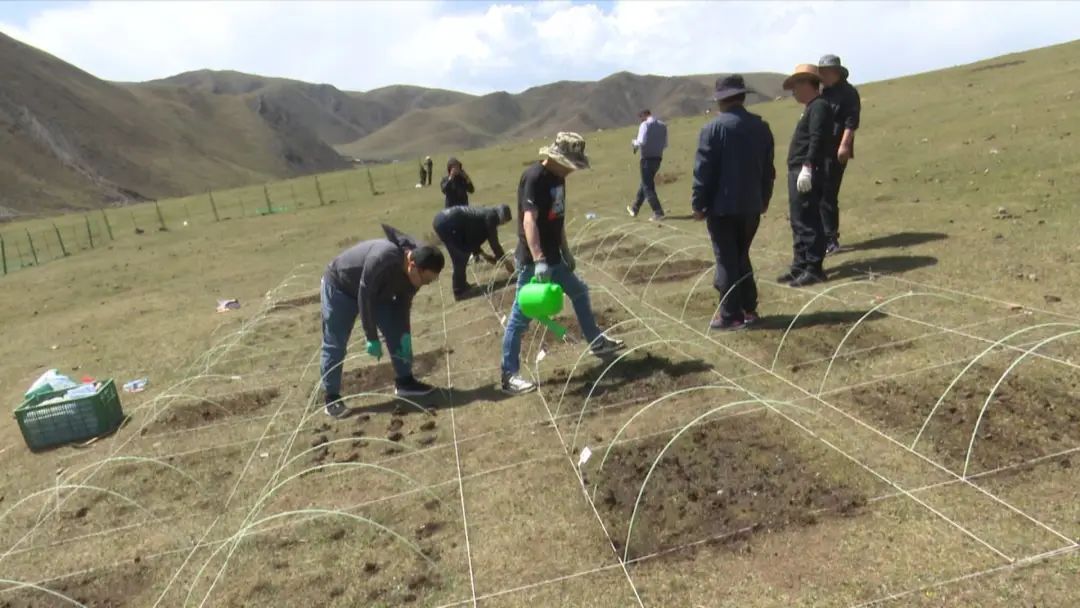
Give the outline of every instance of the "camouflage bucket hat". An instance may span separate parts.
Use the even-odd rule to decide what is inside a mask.
[[[585,153],[586,142],[581,135],[571,132],[561,132],[556,135],[554,143],[539,150],[539,155],[571,170],[577,170],[588,169],[590,166],[588,158]]]

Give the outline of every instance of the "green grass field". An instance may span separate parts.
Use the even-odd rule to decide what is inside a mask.
[[[0,605],[15,606],[399,606],[1070,606],[1079,603],[1080,475],[1073,463],[1080,446],[1080,375],[1075,353],[1080,325],[1075,198],[1080,188],[1077,107],[1078,43],[863,87],[863,125],[843,193],[842,238],[853,250],[828,260],[829,284],[798,291],[770,281],[790,260],[785,196],[775,199],[753,248],[764,323],[754,331],[717,335],[705,331],[716,304],[706,230],[687,218],[692,154],[701,118],[672,120],[660,195],[673,219],[660,226],[621,213],[637,186],[630,128],[586,134],[594,169],[569,178],[570,236],[601,323],[629,343],[624,356],[604,363],[582,355],[583,344],[531,331],[522,350],[541,391],[513,399],[496,392],[502,323],[513,295],[500,268],[473,266],[474,280],[490,285],[488,296],[455,304],[446,278],[420,292],[413,314],[418,376],[451,390],[415,404],[390,397],[390,370],[354,348],[345,374],[353,416],[337,422],[322,415],[318,391],[318,280],[327,261],[355,240],[376,236],[383,221],[423,237],[442,201],[436,189],[413,189],[413,171],[390,165],[371,170],[380,196],[371,196],[365,170],[321,176],[322,205],[311,178],[269,186],[272,201],[287,201],[284,212],[257,216],[262,187],[217,194],[218,222],[205,195],[160,203],[169,230],[158,232],[154,206],[112,211],[114,239],[1,277],[0,395],[14,408],[34,377],[51,366],[81,377],[150,378],[149,391],[122,397],[130,420],[118,433],[84,446],[30,453],[12,420],[0,434]],[[459,154],[478,187],[473,204],[513,203],[519,174],[543,142],[533,140]],[[782,150],[800,109],[789,99],[754,108],[769,120]],[[2,229],[7,248],[24,233],[51,230],[51,219]],[[217,299],[239,298],[240,311],[215,314]],[[55,220],[61,231],[86,224],[79,216]]]

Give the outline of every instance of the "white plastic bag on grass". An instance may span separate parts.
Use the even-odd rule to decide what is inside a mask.
[[[72,388],[78,385],[69,378],[59,373],[57,369],[50,369],[39,377],[31,386],[25,394],[24,397],[28,399],[35,395]]]

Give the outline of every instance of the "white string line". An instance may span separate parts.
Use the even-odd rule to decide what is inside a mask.
[[[903,488],[898,484],[824,438],[778,409],[758,395],[742,386],[735,384],[739,388],[754,398],[761,399],[764,406],[811,436],[817,439],[852,462],[858,465],[890,486],[895,488],[911,499],[976,541],[1008,561],[1012,561],[1012,557],[1004,553],[966,528]],[[733,382],[717,370],[713,369],[713,373],[730,383],[734,384]],[[806,391],[802,391],[809,396],[813,396]]]
[[[917,286],[932,288],[996,304],[1007,306],[1021,305],[1025,309],[1040,313],[1065,319],[1080,322],[1080,316],[1071,315],[1057,311],[1053,311],[1020,304],[1016,302],[1008,302],[985,296],[972,292],[964,292],[951,288],[925,284],[895,275],[885,274],[880,276],[882,276],[894,281]]]
[[[827,401],[820,396],[816,396],[785,377],[769,370],[770,374],[799,391],[811,397],[847,418],[866,428],[909,453],[926,462],[968,485],[1003,506],[1022,516],[1042,528],[1067,542],[1074,543],[1072,539],[979,486],[972,483],[926,456],[902,444],[887,434]],[[707,339],[732,354],[763,370],[767,368],[725,345],[707,334],[686,326],[691,331]],[[899,490],[909,494],[912,499],[925,506],[933,512],[939,513],[891,480],[885,480]],[[874,474],[881,475],[861,462],[849,456],[838,448],[833,448]],[[643,301],[645,305],[665,316],[672,317],[658,307]],[[783,412],[776,412],[801,428],[803,426]],[[947,521],[966,531],[962,526],[941,515]],[[830,442],[821,437],[822,441],[831,446]],[[972,537],[984,542],[973,534],[967,531]]]
[[[1080,546],[1073,545],[1022,558],[1014,562],[970,573],[921,586],[898,593],[853,605],[851,608],[864,608],[890,602],[917,593],[989,575],[1030,566],[1059,557],[1070,556],[1080,548]]]
[[[770,404],[766,403],[767,408],[843,456],[904,494],[913,501],[922,506],[963,533],[1006,560],[1011,562],[1013,558],[998,549],[966,528],[903,488],[898,484],[832,443]],[[701,332],[688,327],[693,332],[718,345],[725,350],[763,370],[768,369]],[[780,375],[770,371],[772,375],[809,396],[814,396],[801,387]],[[643,301],[645,305],[666,316],[673,318],[657,307]],[[714,369],[713,372],[730,383],[730,379]],[[749,395],[757,397],[754,393],[740,386]],[[874,429],[876,433],[890,440],[887,436]],[[824,400],[818,397],[819,402],[829,405]],[[598,270],[611,278],[602,268]],[[628,312],[634,313],[627,307]]]
[[[366,501],[344,508],[347,512],[453,484],[455,479],[447,480]],[[500,466],[468,475],[463,478],[469,480],[544,461],[561,458],[558,454],[550,454]],[[977,474],[971,477],[980,477],[1020,468],[1079,451],[1080,447],[1071,449]],[[627,561],[633,563],[742,532],[741,530],[693,542]],[[663,430],[617,441],[613,443],[602,443],[598,446],[627,444],[670,433],[682,427],[672,427]],[[117,563],[40,580],[36,584],[41,584],[95,571],[113,568],[126,562]],[[486,599],[514,591],[560,581],[568,577],[559,577],[510,590],[479,596],[478,599]],[[303,518],[267,527],[264,532],[297,526],[316,518]],[[765,408],[761,407],[731,414],[723,415],[711,420],[707,424],[717,423],[725,419],[760,412]],[[868,498],[867,503],[874,503],[903,496],[899,491]],[[958,480],[950,480],[910,490],[920,492],[955,484]],[[185,547],[143,557],[147,560],[186,550]],[[55,542],[38,548],[51,548],[70,543],[78,538]],[[137,524],[131,524],[113,530],[120,531],[154,522],[144,522]],[[213,546],[230,540],[226,538],[204,543],[204,547]],[[598,571],[594,569],[567,576],[571,578]],[[815,509],[814,513],[827,512],[836,508]],[[618,564],[610,564],[598,570],[617,568]],[[181,517],[177,516],[160,520],[164,523]],[[0,595],[18,588],[0,589]],[[106,531],[85,535],[89,537],[100,535]],[[466,600],[455,605],[469,602]]]
[[[0,556],[0,561],[6,559],[10,553],[32,534],[64,505],[77,492],[69,492],[62,499],[58,498],[52,509],[42,515],[34,525],[19,539]],[[108,458],[102,459],[83,481],[84,484],[94,477],[105,465],[111,457],[119,453],[138,436],[138,432],[150,425],[163,410],[163,408],[153,413],[138,431],[133,431],[129,438],[115,446]],[[161,394],[152,399],[148,404],[156,404],[159,400],[176,399],[168,391],[175,390],[181,390],[186,386],[207,375],[205,371],[198,376],[194,376],[178,382]],[[241,329],[227,336],[226,340],[242,335],[246,328],[255,326],[266,313],[264,309],[245,322]],[[217,349],[223,345],[219,343],[198,357],[197,360],[206,358],[209,362],[211,352]],[[224,346],[224,352],[228,352],[236,343],[236,340]],[[274,289],[281,289],[281,285]]]
[[[345,512],[357,511],[363,508],[420,493],[424,493],[455,483],[455,479],[451,478],[446,480],[371,499],[343,508]],[[152,523],[162,523],[189,519],[181,516],[172,516],[163,519],[128,525],[34,547],[32,549],[45,549],[58,547],[76,541],[143,526]],[[561,454],[549,454],[507,464],[466,475],[462,479],[470,480],[549,460],[561,459]],[[233,537],[227,537],[143,556],[143,560],[148,560],[185,551],[190,548],[195,549],[212,547],[230,541]],[[114,568],[128,563],[125,561],[59,575],[37,581],[37,585],[97,571]],[[276,524],[260,529],[258,533],[266,533],[277,530],[295,527],[314,520],[319,517],[304,517]],[[678,426],[671,428],[613,442],[599,444],[599,446],[628,444],[669,433],[678,430]],[[719,416],[708,423],[712,424],[725,419],[761,412],[761,407],[736,413]],[[0,595],[19,588],[19,587],[0,589]],[[392,457],[377,462],[386,462],[398,457]],[[26,552],[30,549],[22,549],[18,552]]]
[[[872,384],[893,379],[912,374],[920,373],[927,370],[956,364],[966,362],[968,359],[960,359],[954,361],[932,365],[913,370],[903,371],[903,373],[852,384],[850,386],[833,389],[822,394],[832,394],[851,390]],[[200,452],[233,447],[250,443],[257,440],[245,440],[240,442],[235,442],[177,452],[172,452],[172,454],[162,456],[162,458],[172,458],[189,456]],[[523,429],[543,421],[542,419],[537,419],[521,424],[485,432],[480,434],[468,437],[462,438],[459,443],[470,442],[495,434],[503,432],[510,432]],[[598,407],[595,409],[598,411],[610,408],[617,408],[643,401],[643,397]],[[422,451],[442,449],[448,446],[445,444],[438,444],[427,448],[417,450],[417,454]],[[953,481],[940,483],[930,487],[935,487],[943,485],[950,485],[957,482]],[[749,377],[760,376],[759,372],[751,375],[734,378],[736,380]],[[400,457],[394,457],[378,461],[380,463],[394,460]],[[272,436],[275,437],[281,437],[289,434],[289,432],[283,432]],[[563,419],[574,416],[573,414],[567,414],[556,418]],[[331,476],[339,474],[343,474],[343,472],[333,472],[326,475]],[[811,397],[805,396],[799,398],[795,401],[801,401]],[[980,477],[983,473],[968,476],[971,478]],[[257,417],[259,419],[273,415],[265,415]],[[243,423],[247,420],[241,420],[233,423]],[[14,553],[21,553],[27,550],[20,550]],[[1049,458],[1055,455],[1048,456],[1039,458]],[[462,374],[467,374],[467,371],[462,371]],[[303,408],[291,408],[295,410]],[[147,435],[148,437],[157,435]]]
[[[642,300],[644,305],[713,343],[729,353],[764,371],[806,395],[814,395],[796,383],[752,360],[712,337],[676,319],[652,303]],[[869,424],[818,396],[816,400],[845,417],[885,439],[891,443],[953,477],[962,478],[961,476],[926,456],[917,452]],[[971,487],[1058,537],[1071,543],[1075,541],[979,486],[965,481]],[[610,274],[600,268],[596,269],[614,281]],[[779,415],[794,422],[785,413],[777,411]],[[862,466],[867,467],[863,463],[853,460]],[[626,289],[623,284],[615,282]],[[912,495],[913,500],[919,500]],[[621,300],[617,300],[625,307]],[[896,485],[899,490],[904,490]]]
[[[886,316],[909,322],[923,325],[974,340],[989,344],[995,343],[993,341],[979,336],[957,331],[921,320],[912,318],[895,312],[880,311]],[[1034,353],[1030,355],[1080,370],[1080,365],[1051,356],[1038,353]],[[804,291],[817,294],[818,292],[812,289],[802,288],[795,288],[761,278],[761,282],[783,289],[797,291]],[[664,228],[684,233],[690,238],[697,238],[702,240],[708,238],[668,224]],[[832,293],[827,293],[822,296],[845,305],[851,305]],[[960,291],[951,290],[956,294],[978,299],[986,300],[986,298]],[[864,274],[869,277],[890,276],[886,274],[871,271]],[[629,292],[634,293],[620,281],[605,272],[610,278]],[[924,288],[945,290],[929,284],[918,284]],[[778,253],[765,249],[764,251],[776,257],[788,255]],[[642,239],[652,245],[658,242]],[[1016,350],[1006,344],[1006,348]],[[1038,310],[1029,307],[1028,310]]]
[[[561,431],[547,402],[538,386],[535,392],[543,404],[553,428],[562,446],[568,462],[573,471],[583,495],[600,525],[612,551],[616,558],[632,590],[640,608],[644,608],[644,604],[624,562],[615,546],[614,542],[603,520],[586,490],[579,471],[575,465],[572,455],[562,435]],[[494,316],[498,319],[499,315],[493,304],[489,301]],[[511,319],[507,318],[507,328]],[[534,373],[534,380],[539,382]]]
[[[444,346],[446,366],[447,389],[452,431],[452,436],[457,475],[458,489],[462,518],[464,539],[467,557],[469,579],[473,606],[477,605],[477,596],[472,554],[469,534],[463,485],[461,461],[454,409],[453,398],[453,392],[450,388],[452,384],[451,375],[449,332],[446,320],[446,304],[445,289],[440,287],[439,291],[442,302],[442,322],[444,337]]]

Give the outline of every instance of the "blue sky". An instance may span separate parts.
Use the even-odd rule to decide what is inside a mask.
[[[497,90],[517,91],[556,80],[596,79],[621,70],[667,75],[740,71],[788,71],[797,63],[814,61],[824,53],[838,53],[851,68],[853,82],[866,82],[930,70],[1074,39],[1080,22],[1080,2],[649,2],[639,1],[502,3],[419,0],[404,2],[170,2],[157,0],[141,2],[0,2],[0,31],[36,46],[107,80],[144,81],[202,68],[229,69],[333,84],[343,89],[360,90],[401,83],[485,93]]]

